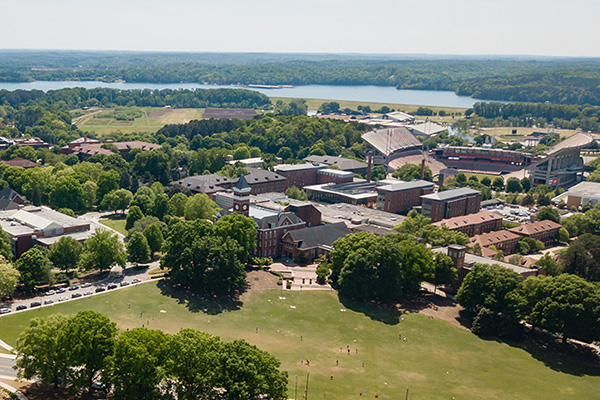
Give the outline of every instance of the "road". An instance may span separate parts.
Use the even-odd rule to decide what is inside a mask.
[[[16,364],[15,363],[14,359],[4,358],[5,357],[0,357],[0,378],[16,378],[17,374],[17,370],[16,372],[12,367]]]

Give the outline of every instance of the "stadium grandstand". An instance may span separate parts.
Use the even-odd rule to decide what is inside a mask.
[[[422,147],[422,143],[405,127],[379,129],[363,133],[362,138],[366,144],[364,152],[366,156],[369,152],[373,152],[373,160],[375,165],[383,165],[388,166],[390,161],[400,157],[415,150],[419,151]]]
[[[489,174],[498,174],[518,171],[531,164],[534,160],[534,155],[530,153],[491,148],[479,147],[442,146],[430,151],[430,156],[441,162],[449,168],[454,168],[460,170],[464,170]]]

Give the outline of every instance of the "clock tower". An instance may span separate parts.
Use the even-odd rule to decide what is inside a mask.
[[[251,189],[244,175],[241,175],[237,183],[233,189],[234,194],[233,201],[233,212],[246,216],[249,216],[250,199],[250,195]]]

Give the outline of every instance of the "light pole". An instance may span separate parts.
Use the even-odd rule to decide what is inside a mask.
[[[306,386],[305,391],[305,400],[308,400],[308,389],[309,381],[310,371],[308,371],[307,376]]]
[[[297,392],[298,380],[298,376],[296,373],[295,378],[296,378],[295,381],[295,398],[293,399],[297,400]]]

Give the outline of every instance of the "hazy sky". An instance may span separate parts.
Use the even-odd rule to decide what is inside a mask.
[[[369,0],[150,0],[141,1],[125,0],[0,0],[0,49],[59,49],[260,52],[403,53],[450,54],[527,54],[561,56],[600,56],[600,0]]]

